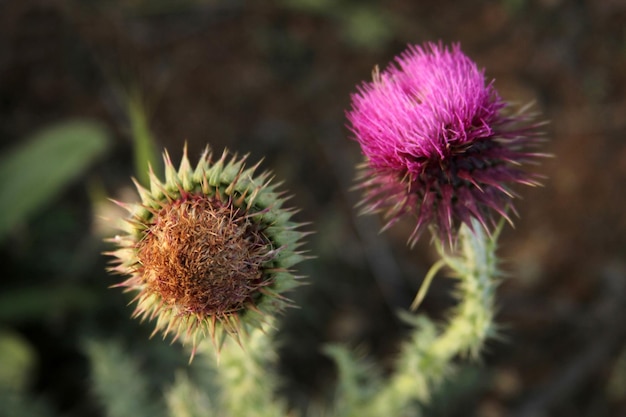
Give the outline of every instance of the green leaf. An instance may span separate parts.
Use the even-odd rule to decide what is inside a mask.
[[[135,92],[128,96],[126,105],[131,126],[134,151],[135,175],[141,184],[145,186],[150,184],[149,174],[149,168],[151,166],[158,178],[161,176],[161,168],[156,150],[156,143],[150,129],[147,111],[139,93]]]
[[[43,398],[30,394],[28,389],[37,364],[37,356],[35,350],[25,338],[10,329],[0,328],[0,417],[20,417],[24,416],[35,417],[51,417],[55,416],[50,406]]]
[[[10,151],[0,159],[0,232],[0,240],[17,224],[25,222],[28,218],[41,209],[66,186],[78,177],[100,156],[105,152],[109,144],[108,135],[102,126],[92,122],[82,121],[70,121],[44,129]]]
[[[30,380],[32,372],[36,365],[36,353],[27,340],[11,330],[0,329],[0,389],[12,389],[22,391],[25,389]]]

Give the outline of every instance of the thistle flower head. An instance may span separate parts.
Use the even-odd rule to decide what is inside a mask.
[[[290,220],[294,210],[282,208],[286,198],[276,191],[268,172],[254,177],[257,166],[247,169],[243,166],[245,158],[229,157],[225,151],[219,160],[213,162],[211,153],[206,149],[195,169],[191,167],[185,150],[180,167],[176,170],[167,153],[164,154],[166,177],[163,183],[151,171],[149,190],[135,182],[142,202],[134,204],[117,203],[132,213],[122,228],[124,233],[112,239],[118,248],[109,254],[115,258],[111,272],[127,276],[126,280],[116,285],[137,294],[134,316],[156,320],[155,333],[172,334],[192,344],[194,353],[198,343],[208,335],[219,348],[226,335],[239,338],[241,334],[264,323],[268,317],[279,312],[290,302],[281,294],[298,284],[289,268],[304,258],[297,250],[304,233],[298,230],[299,225]]]
[[[388,227],[406,214],[415,215],[416,223],[409,240],[413,245],[427,225],[435,226],[441,239],[452,244],[456,230],[462,222],[471,227],[471,219],[476,218],[488,232],[495,227],[497,214],[507,217],[507,210],[514,210],[510,202],[515,194],[510,187],[516,183],[537,185],[537,176],[525,172],[519,167],[544,155],[532,150],[542,139],[532,115],[522,110],[515,114],[509,111],[510,106],[499,96],[492,83],[485,80],[484,72],[462,52],[458,43],[450,48],[431,43],[423,46],[411,46],[397,58],[395,64],[380,72],[375,68],[372,81],[363,83],[352,97],[352,108],[346,113],[354,136],[360,145],[366,161],[360,168],[359,186],[366,191],[362,204],[367,212],[385,211]]]

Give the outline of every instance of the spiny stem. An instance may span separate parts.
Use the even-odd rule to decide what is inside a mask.
[[[218,402],[220,415],[229,416],[244,416],[275,417],[288,415],[286,405],[282,400],[276,398],[277,381],[273,371],[276,359],[276,349],[272,340],[274,332],[272,326],[271,319],[261,328],[252,329],[247,333],[240,336],[240,346],[234,340],[228,339],[219,353],[209,347],[206,352],[212,352],[210,356],[219,355],[219,361],[217,365],[214,357],[209,357],[209,365],[215,365],[216,378],[220,393]]]
[[[346,380],[350,374],[361,375],[353,369],[365,369],[371,365],[353,358],[349,361],[344,360],[339,369],[340,375],[336,410],[340,416],[419,416],[418,402],[424,403],[428,401],[433,391],[454,369],[452,362],[455,357],[462,355],[477,357],[486,339],[495,334],[495,327],[493,323],[495,290],[499,281],[499,273],[497,268],[496,241],[503,222],[490,237],[476,221],[471,227],[463,226],[460,231],[460,245],[456,253],[447,253],[442,242],[437,245],[441,258],[429,271],[413,305],[416,306],[426,293],[428,286],[438,271],[445,266],[452,270],[458,282],[456,293],[458,304],[453,308],[450,320],[441,327],[422,315],[403,314],[405,319],[415,327],[409,338],[402,347],[394,372],[388,380],[375,378],[367,382]],[[366,389],[374,395],[360,396],[348,391]]]

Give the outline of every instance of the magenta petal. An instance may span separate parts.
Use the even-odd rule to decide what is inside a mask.
[[[506,102],[501,99],[491,81],[485,80],[484,71],[462,52],[458,43],[446,48],[443,44],[428,43],[423,45],[410,45],[387,69],[376,73],[374,81],[362,83],[352,97],[352,108],[346,113],[350,128],[366,159],[360,185],[365,194],[362,204],[368,211],[384,211],[388,226],[404,215],[412,213],[418,220],[409,240],[414,244],[425,227],[432,225],[436,227],[442,240],[451,242],[459,225],[477,219],[488,230],[496,223],[495,216],[506,216],[507,209],[514,211],[511,201],[516,195],[510,188],[515,184],[537,185],[537,177],[519,169],[526,164],[532,164],[547,155],[534,151],[542,138],[538,123],[533,122],[534,115],[523,109],[514,114]]]

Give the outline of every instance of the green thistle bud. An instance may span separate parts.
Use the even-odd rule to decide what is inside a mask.
[[[116,203],[132,213],[120,229],[125,233],[110,239],[118,248],[108,254],[116,258],[109,271],[130,277],[115,286],[137,294],[133,301],[137,302],[133,317],[157,321],[153,334],[161,331],[165,337],[169,334],[192,345],[192,358],[199,342],[208,336],[219,349],[226,335],[238,339],[251,329],[260,327],[270,317],[283,310],[289,303],[283,293],[299,284],[289,268],[305,258],[297,249],[306,233],[298,230],[301,225],[291,221],[294,210],[281,207],[287,199],[277,191],[269,172],[253,177],[258,165],[245,169],[245,158],[229,157],[226,150],[216,162],[207,148],[194,170],[191,166],[185,149],[180,166],[176,171],[167,152],[164,153],[165,182],[161,182],[151,170],[149,191],[134,181],[141,199],[137,204]]]

